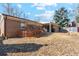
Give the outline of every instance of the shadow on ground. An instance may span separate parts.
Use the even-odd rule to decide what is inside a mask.
[[[46,33],[42,33],[41,37],[47,37],[51,35],[52,34],[54,33],[52,32],[44,32]]]
[[[67,33],[69,32],[65,29],[61,28],[59,28],[59,31],[54,32],[56,31],[46,32],[45,32],[41,34],[41,37],[47,37],[54,33]]]
[[[7,52],[8,53],[17,52],[15,53],[20,52],[33,52],[39,50],[43,45],[44,47],[44,45],[32,43],[28,43],[26,44],[14,44],[10,45],[12,44],[8,45],[0,45],[0,56],[7,56]]]

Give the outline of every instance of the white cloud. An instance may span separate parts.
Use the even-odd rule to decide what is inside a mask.
[[[32,6],[37,6],[35,7],[41,6],[39,7],[44,7],[46,5],[43,3],[33,3]]]
[[[17,4],[17,5],[20,9],[22,6],[21,4]]]
[[[54,11],[45,11],[45,13],[40,15],[43,17],[49,19],[53,16]]]
[[[49,14],[53,14],[55,12],[53,11],[45,11],[45,13]]]
[[[35,7],[39,10],[44,10],[46,8],[42,7],[38,6],[40,7]]]
[[[45,11],[45,13],[40,14],[36,14],[35,17],[41,17],[43,19],[47,19],[49,21],[50,18],[51,20],[53,17],[54,11]],[[52,17],[52,18],[51,18],[51,17]]]
[[[68,8],[69,11],[72,12],[73,12],[73,9],[72,8]]]
[[[35,17],[41,16],[40,15],[40,14],[36,14]]]
[[[33,3],[32,7],[33,6],[43,6],[41,7],[50,6],[52,5],[53,6],[57,6],[57,3]]]
[[[51,5],[56,7],[57,5],[57,3],[45,3],[45,5],[50,6],[51,6]]]
[[[44,23],[48,23],[53,20],[54,10],[52,11],[46,10],[44,13],[40,14],[36,14],[35,17],[40,17],[41,19],[41,21],[39,22]]]
[[[45,5],[40,3],[33,3],[33,5],[32,6],[37,8],[39,10],[44,10],[45,9]]]
[[[32,13],[28,12],[27,14],[30,15]]]
[[[73,5],[73,3],[68,3],[71,5]]]
[[[46,6],[52,6],[56,7],[58,5],[55,3],[33,3],[32,6],[37,8],[37,9],[41,10],[45,9]]]

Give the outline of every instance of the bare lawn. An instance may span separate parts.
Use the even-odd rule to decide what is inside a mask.
[[[77,55],[75,56],[79,55],[79,33],[51,33],[50,35],[38,38],[32,38],[34,37],[29,38],[25,37],[26,38],[10,38],[6,40],[3,41],[3,44],[0,48],[1,52],[0,50],[1,53],[0,54],[2,55],[17,56],[59,56],[57,55],[61,56],[65,55],[66,56],[70,56],[73,55],[73,56]]]

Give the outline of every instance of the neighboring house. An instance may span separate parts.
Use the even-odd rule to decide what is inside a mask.
[[[79,32],[79,23],[77,23],[77,32]]]
[[[17,33],[15,33],[19,30],[23,30],[28,28],[26,27],[32,26],[41,27],[42,25],[42,24],[37,22],[26,19],[13,16],[2,14],[0,14],[0,34],[8,37],[16,37],[17,35]]]
[[[63,28],[65,29],[69,32],[78,32],[78,30],[77,23],[74,21],[72,21],[69,25],[68,23],[68,27]]]

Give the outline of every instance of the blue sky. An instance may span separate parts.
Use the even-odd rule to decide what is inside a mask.
[[[51,4],[43,3],[12,3],[12,5],[15,9],[15,7],[19,9],[20,10],[21,10],[26,14],[28,15],[28,19],[32,20],[36,20],[37,19],[41,22],[49,22],[49,20],[52,20],[52,16],[54,15],[54,11],[62,7],[64,7],[69,11],[71,11],[69,13],[72,15],[69,17],[72,21],[74,19],[73,15],[74,17],[74,13],[72,13],[72,11],[76,9],[77,2],[76,4],[74,3],[49,3]],[[0,13],[1,13],[5,12],[3,11],[4,9],[2,5],[2,2],[0,5]]]

